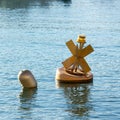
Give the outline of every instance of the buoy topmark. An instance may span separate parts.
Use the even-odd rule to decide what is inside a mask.
[[[37,83],[31,71],[27,70],[23,70],[19,72],[18,77],[19,80],[23,87],[28,88],[33,88],[37,87]]]

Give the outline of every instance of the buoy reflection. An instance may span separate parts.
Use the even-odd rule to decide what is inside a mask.
[[[20,98],[20,104],[21,102],[20,108],[23,109],[29,110],[33,105],[33,104],[35,101],[36,94],[37,90],[37,88],[23,88],[23,89],[19,96]]]
[[[67,101],[67,110],[65,111],[72,113],[70,114],[75,114],[81,116],[82,118],[85,117],[89,116],[89,111],[92,110],[92,105],[90,101],[90,89],[92,85],[93,84],[69,84],[57,83],[57,88],[62,88],[64,92],[64,96]]]

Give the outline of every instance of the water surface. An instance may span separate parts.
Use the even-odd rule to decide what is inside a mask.
[[[98,1],[94,0],[45,0],[0,0],[0,92],[0,120],[27,120],[31,119],[34,120],[38,119],[43,120],[67,120],[65,119],[74,120],[119,120],[120,118],[120,59],[119,61],[120,55],[120,17],[119,13],[120,9],[120,0],[102,0]],[[71,55],[64,43],[70,39],[77,40],[77,36],[82,33],[86,34],[87,38],[87,44],[92,44],[95,50],[92,54],[86,57],[86,58],[92,69],[94,76],[93,84],[56,84],[55,77],[56,69],[62,66],[61,62]],[[38,83],[38,89],[28,90],[21,87],[17,77],[18,72],[23,69],[28,69],[32,71]]]

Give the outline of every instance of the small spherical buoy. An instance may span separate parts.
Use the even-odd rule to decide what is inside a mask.
[[[24,88],[33,88],[37,87],[37,83],[31,71],[27,70],[23,70],[18,73],[18,78],[20,82]]]

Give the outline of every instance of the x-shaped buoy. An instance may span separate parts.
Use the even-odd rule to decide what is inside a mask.
[[[71,66],[75,64],[77,64],[77,66],[81,66],[81,67],[84,72],[85,73],[89,72],[91,69],[88,64],[84,58],[85,57],[89,54],[94,51],[91,45],[88,45],[87,47],[79,49],[78,46],[75,45],[71,39],[70,41],[66,42],[66,44],[68,48],[72,54],[72,56],[67,59],[66,60],[62,62],[63,66],[67,69]]]

